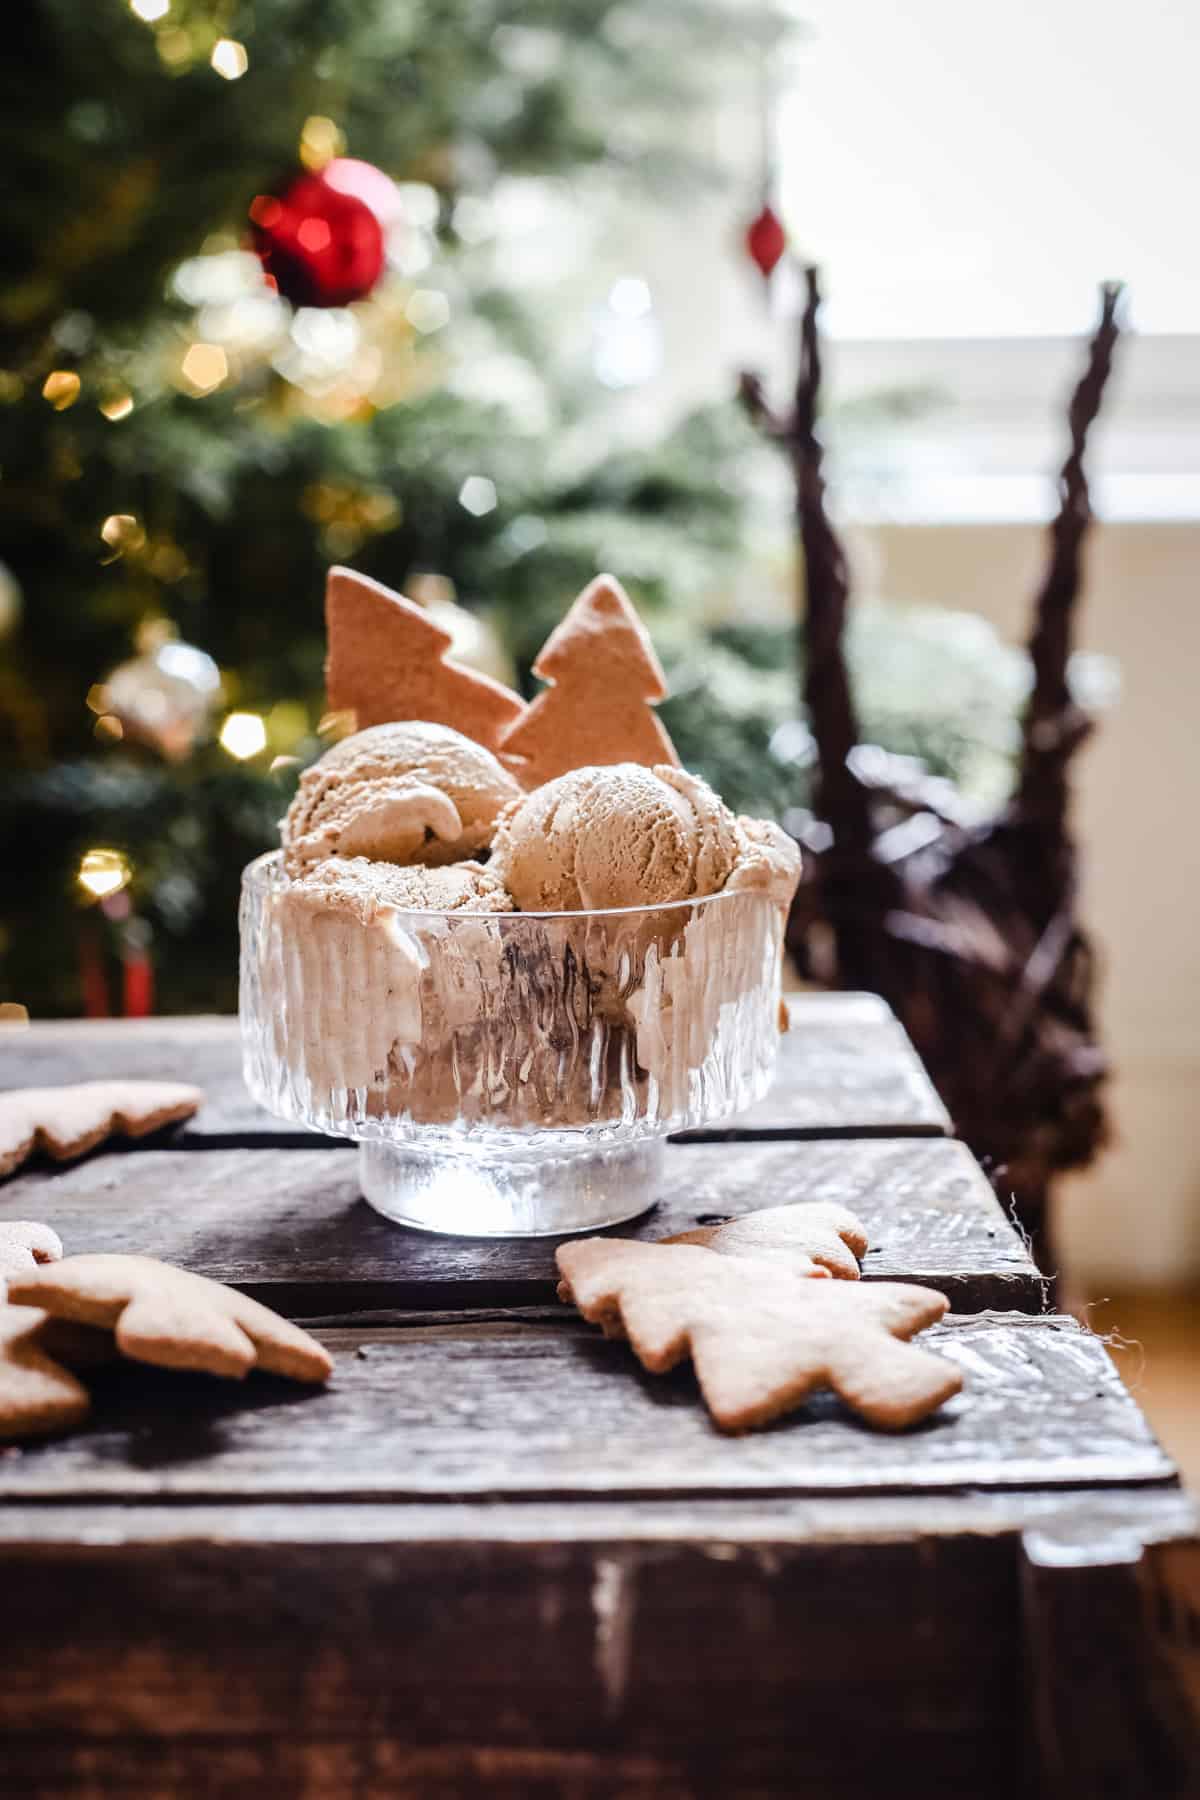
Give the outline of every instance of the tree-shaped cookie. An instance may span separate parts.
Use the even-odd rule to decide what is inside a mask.
[[[526,709],[520,697],[494,679],[445,659],[452,639],[420,606],[371,579],[337,566],[329,571],[326,590],[327,658],[325,668],[327,699],[330,710],[353,714],[356,730],[395,720],[421,720],[446,725],[494,751],[504,731],[520,719]]]
[[[0,1440],[45,1434],[77,1423],[87,1415],[90,1403],[86,1388],[46,1350],[42,1341],[47,1323],[45,1312],[33,1307],[0,1304]]]
[[[814,1390],[828,1386],[869,1423],[894,1430],[924,1417],[962,1387],[957,1367],[905,1341],[943,1316],[949,1306],[945,1297],[928,1289],[900,1284],[816,1280],[763,1260],[721,1255],[699,1245],[646,1243],[598,1238],[562,1245],[557,1252],[558,1268],[579,1311],[612,1335],[617,1317],[641,1363],[653,1373],[665,1372],[690,1355],[708,1411],[721,1429],[737,1432],[759,1426],[795,1408]]]
[[[114,1081],[95,1081],[45,1088],[18,1088],[0,1094],[0,1176],[7,1175],[38,1148],[60,1161],[83,1155],[115,1132],[136,1138],[192,1116],[205,1098],[201,1090],[186,1083],[131,1079]]]
[[[61,1241],[51,1228],[39,1222],[23,1221],[0,1222],[0,1301],[4,1297],[5,1284],[8,1280],[32,1271],[37,1265],[61,1259],[63,1253]]]
[[[860,1220],[848,1209],[835,1202],[801,1202],[769,1207],[714,1225],[679,1234],[661,1241],[670,1244],[690,1244],[704,1246],[722,1255],[766,1258],[778,1267],[790,1267],[799,1274],[826,1273],[839,1279],[859,1280],[859,1262],[867,1250],[868,1236]]]
[[[528,790],[578,767],[634,762],[648,766],[679,763],[673,744],[651,707],[668,694],[665,679],[648,635],[621,585],[612,576],[600,575],[585,588],[545,644],[533,666],[534,673],[551,685],[533,699],[522,717],[509,727],[500,742],[501,757]]]
[[[303,1381],[325,1381],[333,1366],[326,1350],[306,1332],[259,1303],[218,1282],[140,1255],[102,1253],[74,1256],[14,1278],[8,1283],[11,1302],[44,1308],[53,1318],[112,1329],[117,1349],[130,1358],[168,1368],[189,1369],[238,1378],[254,1367]]]

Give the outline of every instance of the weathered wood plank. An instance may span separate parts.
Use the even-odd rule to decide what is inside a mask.
[[[47,1547],[91,1544],[119,1557],[127,1547],[240,1544],[268,1554],[277,1546],[455,1543],[542,1546],[552,1543],[627,1545],[687,1544],[721,1560],[779,1545],[863,1545],[912,1539],[931,1545],[942,1538],[1056,1533],[1065,1519],[1078,1541],[1083,1521],[1091,1539],[1107,1544],[1117,1530],[1141,1544],[1188,1546],[1200,1536],[1200,1508],[1176,1484],[1120,1488],[1001,1488],[877,1494],[780,1495],[751,1493],[722,1498],[533,1497],[330,1501],[118,1501],[30,1499],[0,1506],[0,1546],[32,1555]]]
[[[950,1319],[922,1340],[964,1367],[966,1389],[918,1430],[892,1435],[869,1432],[828,1395],[817,1396],[787,1422],[738,1440],[720,1436],[702,1408],[690,1367],[661,1378],[644,1374],[629,1349],[566,1317],[559,1324],[510,1321],[323,1333],[338,1361],[330,1388],[314,1392],[259,1376],[242,1386],[123,1365],[95,1373],[96,1409],[90,1424],[65,1440],[10,1451],[0,1462],[0,1499],[401,1498],[468,1496],[810,1494],[1167,1482],[1175,1473],[1097,1340],[1068,1319],[990,1314]]]
[[[234,1284],[292,1316],[347,1320],[365,1311],[543,1304],[555,1298],[554,1240],[462,1240],[406,1230],[384,1219],[360,1198],[357,1159],[296,1150],[216,1151],[200,1156],[181,1150],[98,1156],[50,1177],[29,1173],[0,1186],[0,1218],[39,1217],[56,1229],[69,1251],[134,1251],[159,1257]],[[616,1228],[620,1235],[652,1239],[790,1200],[838,1200],[861,1215],[873,1242],[863,1265],[868,1279],[912,1279],[945,1292],[958,1312],[1008,1308],[1042,1310],[1043,1281],[966,1147],[945,1139],[670,1145],[659,1200],[643,1217]]]
[[[719,1554],[695,1545],[423,1543],[281,1547],[269,1557],[242,1544],[150,1545],[115,1555],[101,1543],[0,1554],[6,1632],[21,1648],[0,1688],[0,1788],[17,1794],[245,1794],[259,1787],[331,1800],[352,1796],[603,1795],[876,1796],[885,1755],[889,1794],[1011,1794],[1019,1763],[1020,1621],[1011,1544],[963,1535],[934,1557],[916,1541],[821,1549],[789,1545]]]
[[[782,1040],[777,1080],[771,1094],[742,1117],[696,1136],[721,1137],[860,1135],[941,1135],[949,1129],[947,1117],[901,1027],[883,1002],[869,995],[801,995],[791,999],[792,1028]],[[344,1140],[323,1138],[271,1117],[252,1101],[242,1081],[240,1043],[236,1019],[211,1018],[38,1023],[23,1031],[0,1030],[0,1088],[121,1076],[191,1080],[206,1089],[207,1105],[180,1131],[177,1141],[195,1147],[260,1144],[343,1147]]]
[[[347,1795],[704,1795],[878,1796],[885,1758],[888,1794],[964,1793],[977,1800],[1031,1790],[1021,1731],[1026,1634],[1045,1627],[1018,1581],[1020,1526],[1038,1568],[1059,1568],[1065,1538],[1076,1571],[1115,1542],[1153,1561],[1195,1552],[1195,1510],[1176,1493],[1107,1491],[795,1501],[479,1505],[19,1508],[0,1510],[0,1580],[10,1641],[21,1644],[0,1687],[0,1789],[28,1795],[242,1795],[258,1785],[335,1800]],[[1075,1619],[1075,1641],[1043,1636],[1034,1656],[1050,1652],[1057,1739],[1079,1781],[1039,1791],[1181,1798],[1178,1758],[1116,1768],[1086,1759],[1141,1711],[1147,1638],[1162,1632],[1159,1603],[1120,1612],[1115,1640],[1089,1603]],[[1079,1655],[1115,1658],[1131,1685],[1106,1694],[1103,1717],[1071,1685]],[[1189,1617],[1171,1580],[1170,1616],[1186,1653]]]
[[[1200,1534],[1148,1537],[1136,1513],[1116,1505],[1107,1512],[1092,1505],[1060,1514],[1024,1531],[1021,1570],[1030,1702],[1043,1800],[1072,1800],[1080,1794],[1103,1794],[1107,1800],[1195,1800],[1200,1793]]]

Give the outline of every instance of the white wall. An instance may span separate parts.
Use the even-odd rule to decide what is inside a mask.
[[[1197,681],[1200,676],[1200,524],[1122,524],[1096,527],[1080,642],[1117,658],[1124,674],[1121,700],[1079,759],[1076,824],[1085,855],[1083,912],[1105,956],[1101,1018],[1116,1069],[1111,1098],[1118,1140],[1093,1171],[1064,1183],[1060,1236],[1067,1268],[1093,1286],[1172,1282],[1200,1271],[1200,928],[1200,845],[1192,820],[1200,787]],[[883,591],[978,610],[1013,640],[1023,638],[1041,554],[1042,530],[1027,525],[926,527],[907,525],[872,529],[883,566]]]

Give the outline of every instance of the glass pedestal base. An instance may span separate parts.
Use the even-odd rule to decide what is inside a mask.
[[[636,1217],[650,1206],[658,1195],[663,1169],[665,1138],[644,1138],[627,1145],[548,1153],[524,1149],[505,1153],[480,1147],[465,1152],[425,1151],[408,1145],[368,1140],[360,1143],[359,1164],[362,1193],[375,1210],[403,1225],[442,1234],[471,1237],[560,1235],[594,1230]]]

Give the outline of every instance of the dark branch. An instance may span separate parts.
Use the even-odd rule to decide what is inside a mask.
[[[1058,477],[1059,511],[1051,526],[1047,572],[1036,601],[1035,620],[1029,646],[1035,676],[1024,723],[1018,802],[1022,810],[1061,831],[1065,827],[1067,763],[1090,726],[1071,698],[1067,672],[1072,645],[1074,612],[1080,590],[1082,545],[1093,516],[1084,459],[1089,431],[1099,412],[1120,328],[1117,316],[1122,286],[1110,282],[1101,289],[1101,318],[1091,341],[1087,367],[1074,392],[1069,409],[1070,450]]]

